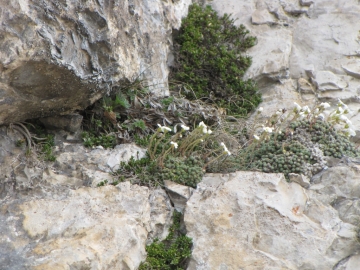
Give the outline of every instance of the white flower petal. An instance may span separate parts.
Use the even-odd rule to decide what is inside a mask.
[[[170,144],[174,146],[175,150],[176,149],[178,148],[178,144],[175,142],[171,141]]]
[[[301,107],[298,103],[294,102],[295,108],[295,109],[300,110],[301,110]]]
[[[330,104],[325,102],[326,103],[321,103],[319,106],[325,109],[330,107],[331,105]]]
[[[181,127],[184,131],[188,131],[190,128],[182,124]]]

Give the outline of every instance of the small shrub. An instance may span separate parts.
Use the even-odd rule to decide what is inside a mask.
[[[186,263],[187,259],[191,256],[192,239],[184,235],[180,231],[180,227],[181,213],[174,211],[173,216],[173,223],[169,230],[169,234],[164,241],[160,242],[157,238],[152,244],[146,247],[146,250],[148,254],[145,262],[141,263],[139,270],[175,270],[186,269]]]
[[[97,136],[89,132],[83,132],[81,135],[83,140],[84,146],[87,147],[91,148],[97,146],[101,146],[105,148],[113,148],[116,144],[116,139],[114,135],[108,135],[104,134]]]
[[[247,49],[255,45],[257,39],[252,36],[248,36],[249,32],[242,24],[238,27],[234,25],[234,20],[227,14],[221,17],[209,6],[204,9],[196,4],[192,4],[189,8],[188,16],[183,21],[178,35],[175,39],[175,49],[176,63],[170,78],[185,84],[187,88],[186,97],[190,99],[201,99],[208,100],[227,110],[230,115],[246,115],[255,108],[261,101],[261,97],[257,90],[255,83],[251,80],[241,80],[244,74],[251,64],[251,58],[244,54]]]

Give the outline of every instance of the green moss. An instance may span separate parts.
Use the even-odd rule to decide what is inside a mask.
[[[176,47],[175,45],[176,64],[173,72],[171,78],[184,83],[187,88],[191,88],[186,95],[188,99],[207,99],[228,110],[228,114],[237,115],[246,115],[256,107],[261,101],[261,97],[257,90],[255,83],[251,80],[241,80],[244,74],[251,64],[251,58],[244,54],[247,49],[255,45],[257,39],[252,36],[248,36],[249,32],[243,25],[237,26],[234,25],[234,20],[227,14],[221,17],[209,6],[204,9],[196,4],[192,4],[189,8],[188,16],[184,19],[178,35],[175,39]]]
[[[188,237],[180,232],[180,227],[181,213],[174,211],[173,218],[173,223],[169,230],[169,234],[164,241],[160,241],[157,239],[150,245],[145,248],[148,254],[146,261],[140,265],[139,270],[145,270],[149,269],[158,270],[171,270],[186,269],[186,261],[191,255],[192,239]]]

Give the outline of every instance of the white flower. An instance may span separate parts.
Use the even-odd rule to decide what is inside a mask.
[[[298,103],[294,102],[295,108],[294,107],[295,111],[297,111],[301,110],[301,107]]]
[[[263,110],[263,107],[259,107],[258,111],[260,114]]]
[[[160,124],[156,124],[159,126],[159,130],[162,132],[166,133],[167,131],[171,131],[171,129],[165,126],[161,126]]]
[[[228,154],[226,155],[231,155],[230,151],[227,149],[226,145],[222,142],[220,145],[223,147],[224,153]]]
[[[272,133],[273,129],[274,128],[267,127],[263,127],[263,131],[267,132],[268,133]]]
[[[337,112],[335,113],[339,114],[339,115],[344,113],[344,109],[342,107],[338,107]]]
[[[200,139],[200,142],[204,142],[204,140],[202,139]]]
[[[353,129],[349,128],[347,131],[350,137],[351,136],[355,136],[356,134],[356,133]]]
[[[340,121],[341,120],[346,123],[346,124],[351,125],[352,123],[345,115],[341,115],[340,117]]]
[[[300,112],[299,114],[299,118],[300,120],[304,119],[305,115],[305,113],[304,112]]]
[[[282,131],[279,131],[278,134],[282,134]]]
[[[207,127],[202,120],[199,124],[200,125],[198,126],[203,128],[203,132],[204,134],[208,134]]]
[[[330,104],[325,102],[326,103],[321,103],[319,106],[325,109],[330,107]]]
[[[303,107],[302,110],[305,114],[311,113],[310,112],[310,110],[308,106],[307,105]]]
[[[212,130],[208,129],[207,134],[212,134]]]
[[[206,128],[207,127],[202,120],[199,124],[199,127],[205,127]]]
[[[256,135],[254,135],[254,139],[257,140],[258,140],[260,139],[261,138]]]
[[[178,148],[178,144],[175,142],[171,141],[170,143],[176,150]]]
[[[181,127],[184,131],[188,131],[190,128],[182,124]]]

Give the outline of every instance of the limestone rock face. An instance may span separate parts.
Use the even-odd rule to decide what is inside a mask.
[[[356,236],[356,227],[341,218],[336,210],[327,203],[323,203],[317,196],[309,192],[296,183],[287,183],[282,174],[267,174],[256,172],[239,172],[225,175],[213,174],[207,175],[187,203],[184,220],[189,237],[193,238],[194,248],[188,269],[321,269],[332,269],[339,262],[352,256],[360,246]],[[354,257],[353,261],[359,260]]]
[[[1,221],[2,233],[0,240],[1,253],[5,256],[0,257],[1,266],[10,269],[80,269],[110,269],[136,269],[146,256],[145,247],[150,216],[150,206],[148,201],[149,191],[146,187],[131,186],[129,181],[116,186],[108,186],[95,189],[91,188],[81,188],[77,190],[71,190],[60,199],[46,198],[25,200],[21,203],[17,201],[8,202],[2,201],[1,208],[2,213],[1,217],[6,219]]]
[[[122,80],[133,80],[139,76],[148,80],[154,91],[163,94],[167,92],[167,83],[168,69],[166,64],[171,42],[171,29],[180,27],[181,17],[185,15],[190,1],[186,0],[174,3],[166,1],[141,1],[137,0],[115,1],[28,1],[7,1],[1,0],[0,23],[0,124],[8,123],[27,119],[64,114],[86,107],[102,96],[121,84]]]
[[[317,102],[329,102],[336,106],[337,99],[342,99],[345,103],[354,108],[349,115],[358,131],[360,127],[360,116],[358,112],[360,100],[359,94],[360,84],[359,61],[360,49],[359,45],[360,35],[356,22],[360,21],[360,3],[356,0],[255,0],[246,1],[228,0],[213,0],[204,2],[210,5],[221,15],[225,13],[230,14],[236,20],[236,24],[243,24],[250,30],[251,34],[258,38],[258,43],[247,52],[252,58],[252,64],[246,73],[244,78],[251,78],[256,80],[265,100],[261,105],[264,109],[264,114],[270,115],[280,108],[292,109],[294,101],[299,104],[312,106]],[[299,85],[299,91],[295,85],[309,81],[312,85]],[[277,93],[274,97],[275,88]]]

